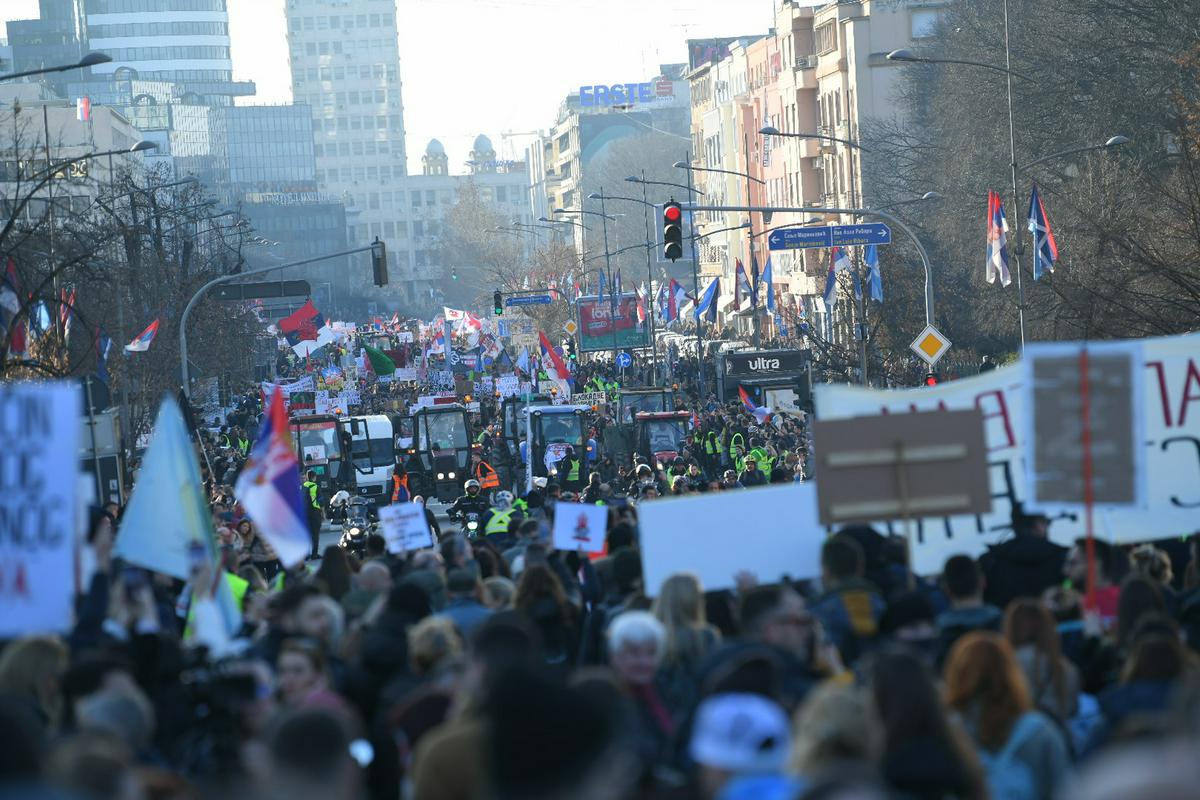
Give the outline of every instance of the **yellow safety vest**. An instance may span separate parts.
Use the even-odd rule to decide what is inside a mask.
[[[311,506],[316,509],[320,509],[320,505],[317,497],[319,488],[317,483],[310,481],[305,481],[302,485],[304,489],[308,492],[310,499]]]
[[[500,511],[493,509],[492,515],[489,519],[485,527],[484,535],[503,534],[507,534],[514,510],[511,508],[505,511]]]

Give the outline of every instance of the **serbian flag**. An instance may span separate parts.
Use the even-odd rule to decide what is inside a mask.
[[[305,304],[290,315],[279,321],[278,328],[284,335],[290,345],[294,346],[302,341],[316,341],[319,336],[318,331],[325,326],[325,321],[310,299]]]
[[[637,305],[637,320],[639,324],[644,324],[647,318],[646,303],[648,292],[644,281],[636,291]]]
[[[60,316],[61,327],[63,331],[64,340],[69,340],[74,308],[76,300],[76,290],[73,288],[68,291],[65,287],[61,289]]]
[[[100,381],[106,385],[109,383],[109,375],[107,367],[107,360],[113,345],[111,338],[106,334],[102,328],[97,328],[96,335],[96,374]]]
[[[150,325],[129,344],[124,347],[126,352],[144,352],[148,351],[159,329],[160,321],[156,318]]]
[[[14,260],[10,257],[7,262],[7,269],[3,281],[0,285],[0,322],[4,331],[8,336],[8,354],[15,356],[24,356],[27,349],[26,337],[27,327],[24,320],[17,321],[21,310],[20,289],[20,282],[17,274]]]
[[[1033,274],[1035,280],[1039,280],[1045,272],[1053,272],[1054,264],[1058,258],[1058,251],[1050,223],[1039,194],[1036,184],[1032,187],[1028,220],[1028,227],[1031,233],[1034,245]]]
[[[668,285],[666,299],[666,313],[663,315],[667,322],[673,321],[679,318],[683,306],[687,298],[686,292],[683,288],[675,279],[671,279]]]
[[[755,417],[755,418],[760,425],[764,425],[772,417],[772,411],[768,408],[756,406],[743,387],[739,385],[738,390],[739,397],[746,411]]]
[[[734,302],[734,310],[740,310],[741,306],[741,301],[743,286],[748,296],[753,291],[746,274],[744,266],[740,259],[735,259]]]
[[[286,568],[300,563],[310,551],[310,541],[306,505],[303,497],[297,458],[288,429],[288,418],[281,390],[276,386],[257,438],[235,486],[236,496],[250,518],[272,547]]]
[[[553,367],[558,378],[565,381],[571,374],[562,358],[553,347],[544,332],[539,330],[539,344],[542,356],[542,361],[544,365],[548,361]]]
[[[999,277],[1002,286],[1006,287],[1012,282],[1008,266],[1008,255],[1006,238],[1008,230],[1002,200],[996,192],[989,191],[988,199],[987,242],[985,277],[987,283],[992,284]]]

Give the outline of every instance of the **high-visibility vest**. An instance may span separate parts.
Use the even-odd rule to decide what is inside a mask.
[[[568,481],[574,482],[579,480],[581,463],[577,458],[568,461],[568,473],[566,479]]]
[[[244,455],[248,454],[250,447],[250,443],[248,439],[240,438],[238,442],[238,446],[241,453]]]
[[[751,450],[750,454],[757,462],[759,470],[768,474],[770,470],[770,460],[768,452],[761,448],[756,447]]]
[[[715,454],[717,445],[716,437],[714,433],[710,431],[706,437],[704,443],[704,449],[706,454],[710,456]]]
[[[223,578],[231,592],[239,610],[244,610],[244,599],[249,587],[248,581],[233,573],[223,571]],[[194,616],[194,608],[189,606],[185,622],[184,638],[188,639],[192,634],[192,623]]]
[[[403,487],[408,494],[409,499],[411,499],[411,491],[409,487],[409,476],[406,474],[402,477],[393,473],[393,490],[391,502],[396,504],[400,499],[400,488]]]
[[[476,469],[476,477],[480,482],[481,488],[485,490],[490,489],[499,488],[500,484],[498,475],[494,469],[485,461],[481,461]]]
[[[739,433],[734,433],[730,439],[729,448],[728,452],[731,459],[738,460],[737,449],[740,446],[744,448],[744,437]]]
[[[494,510],[485,527],[484,535],[503,534],[507,534],[514,510],[511,508],[504,511]]]
[[[309,495],[311,505],[313,508],[320,509],[320,505],[317,497],[319,488],[317,483],[306,480],[302,485]]]

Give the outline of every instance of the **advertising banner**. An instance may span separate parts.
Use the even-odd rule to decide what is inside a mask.
[[[1019,364],[933,387],[904,390],[875,390],[839,385],[820,386],[816,392],[816,409],[820,419],[976,408],[983,412],[992,502],[992,513],[916,520],[913,547],[914,567],[923,574],[938,573],[947,557],[959,553],[978,556],[990,545],[1012,537],[1011,514],[1014,503],[1027,501],[1026,465],[1029,455],[1025,442],[1029,396],[1023,365]],[[1200,527],[1200,333],[1183,336],[1148,339],[1141,341],[1143,438],[1146,499],[1143,508],[1097,508],[1095,536],[1111,543],[1127,543],[1192,534]],[[1067,546],[1084,535],[1083,514],[1067,512],[1061,518],[1053,512],[1049,538]],[[876,526],[899,534],[904,528],[900,522]]]
[[[576,303],[579,319],[579,351],[590,352],[620,349],[650,348],[648,325],[638,321],[636,295],[629,293],[621,296],[615,306],[615,319],[613,313],[613,305],[608,295],[601,302],[595,297],[580,297]]]

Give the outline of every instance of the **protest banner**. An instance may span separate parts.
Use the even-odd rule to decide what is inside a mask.
[[[388,551],[394,554],[402,553],[435,546],[426,518],[424,508],[420,503],[395,503],[390,505],[380,507],[378,512],[383,534],[387,544]]]
[[[594,392],[582,392],[571,394],[569,402],[573,405],[595,406],[604,404],[608,402],[608,397],[604,391]]]
[[[947,557],[959,553],[978,556],[989,546],[1011,537],[1011,514],[1014,504],[1026,500],[1025,449],[1022,442],[1026,425],[1026,399],[1023,365],[1009,365],[975,377],[924,388],[904,390],[877,390],[835,385],[819,386],[815,395],[818,418],[831,419],[926,410],[980,408],[984,418],[993,506],[991,514],[919,519],[913,544],[915,569],[926,574],[938,573]],[[1200,333],[1142,340],[1144,441],[1147,499],[1143,509],[1103,509],[1096,512],[1096,538],[1119,544],[1191,534],[1200,526]],[[1058,544],[1070,544],[1085,534],[1082,520],[1055,519],[1048,535]],[[877,527],[899,533],[899,523]]]
[[[330,397],[330,392],[326,390],[324,391],[317,391],[315,394],[315,413],[319,415],[330,414],[336,406],[336,400]]]
[[[399,382],[414,382],[418,380],[418,373],[416,368],[407,367],[405,368],[398,368],[393,375],[394,379]]]
[[[403,343],[412,343],[414,339],[412,331],[398,331],[395,335],[398,342]]]
[[[753,574],[761,585],[776,583],[785,576],[795,579],[816,578],[820,572],[820,549],[826,535],[817,518],[817,499],[814,484],[804,483],[665,499],[639,505],[640,541],[645,593],[654,597],[667,577],[682,570],[696,574],[705,591],[734,588],[737,572],[746,571]]]
[[[520,382],[516,375],[510,375],[497,378],[495,382],[495,388],[500,394],[501,398],[505,398],[516,395],[520,393]]]
[[[590,504],[559,502],[554,506],[555,514],[552,537],[553,545],[556,549],[570,551],[582,551],[586,553],[597,553],[603,550],[605,543],[607,516],[607,507]]]
[[[455,382],[454,372],[450,370],[429,370],[427,380],[432,386],[453,389]]]
[[[67,632],[72,627],[78,481],[74,477],[79,468],[76,461],[81,441],[80,384],[65,381],[40,383],[7,383],[0,387],[0,480],[4,488],[0,500],[0,640],[30,634]]]

